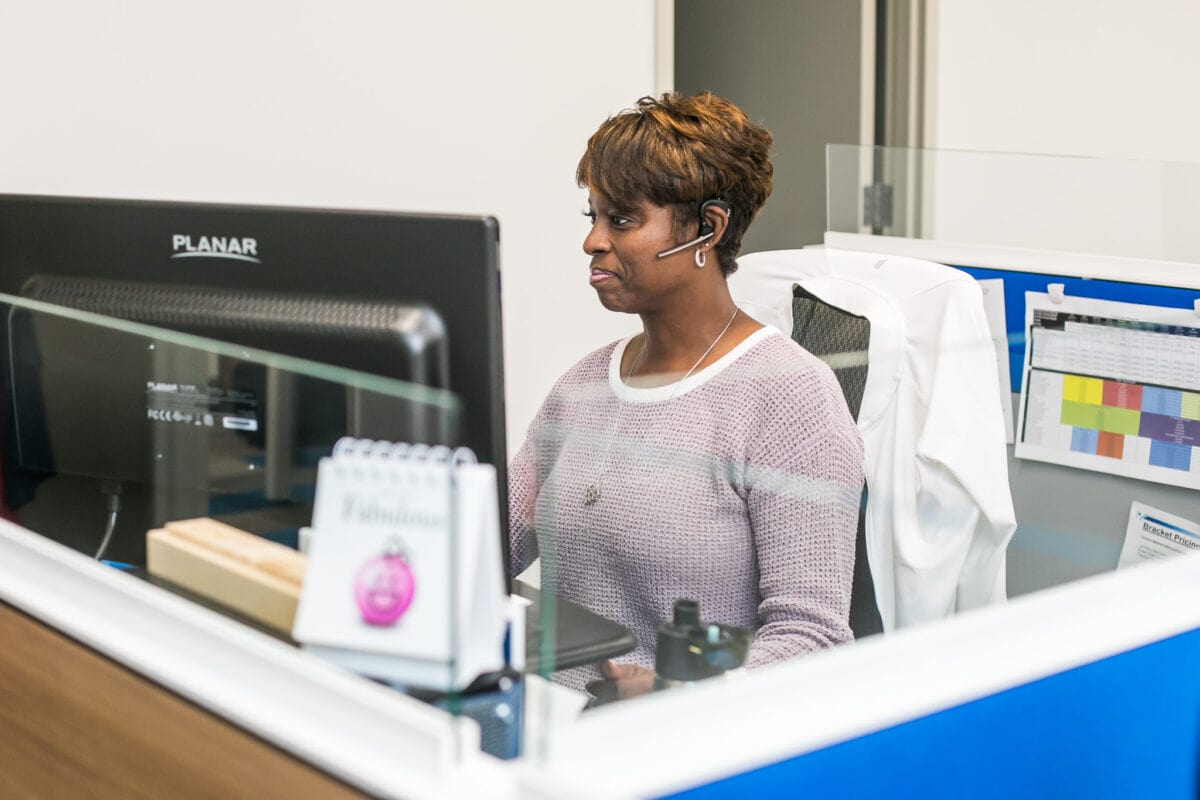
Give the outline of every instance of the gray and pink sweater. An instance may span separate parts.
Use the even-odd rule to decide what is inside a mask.
[[[678,384],[638,389],[623,384],[618,368],[628,339],[593,351],[560,378],[536,416],[510,470],[510,531],[514,574],[542,555],[543,588],[628,626],[638,641],[636,651],[618,660],[653,668],[657,626],[670,618],[676,598],[698,599],[703,619],[741,626],[756,632],[747,666],[763,665],[851,640],[848,618],[858,510],[863,482],[861,440],[830,368],[774,329],[762,328],[719,360]],[[600,675],[594,666],[556,673],[555,679],[576,689]],[[584,498],[594,484],[599,498],[587,505]]]

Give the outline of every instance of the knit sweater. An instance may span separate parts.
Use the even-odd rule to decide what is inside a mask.
[[[702,619],[745,627],[755,633],[747,665],[755,667],[851,640],[848,618],[858,510],[863,482],[861,440],[831,369],[775,329],[762,328],[716,362],[679,383],[653,389],[625,386],[618,369],[629,338],[603,347],[585,357],[559,379],[536,416],[510,470],[510,536],[514,572],[524,570],[541,553],[543,588],[629,627],[638,642],[635,651],[618,661],[653,668],[657,626],[670,619],[676,598],[699,600]],[[555,680],[577,689],[600,675],[595,665],[556,673]],[[599,488],[599,499],[585,504],[589,486]]]

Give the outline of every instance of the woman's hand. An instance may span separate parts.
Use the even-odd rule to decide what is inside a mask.
[[[654,682],[654,672],[647,668],[630,664],[619,664],[610,659],[601,663],[600,671],[604,678],[615,686],[616,699],[624,699],[646,694],[652,691]]]

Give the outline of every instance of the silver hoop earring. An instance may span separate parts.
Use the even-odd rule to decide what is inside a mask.
[[[698,247],[694,254],[694,263],[697,268],[703,268],[706,263],[706,254],[703,248]]]

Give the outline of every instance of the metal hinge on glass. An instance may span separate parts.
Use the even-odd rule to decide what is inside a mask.
[[[864,187],[863,218],[863,225],[871,228],[873,232],[880,233],[883,229],[891,226],[893,222],[893,188],[891,184],[876,183]]]

